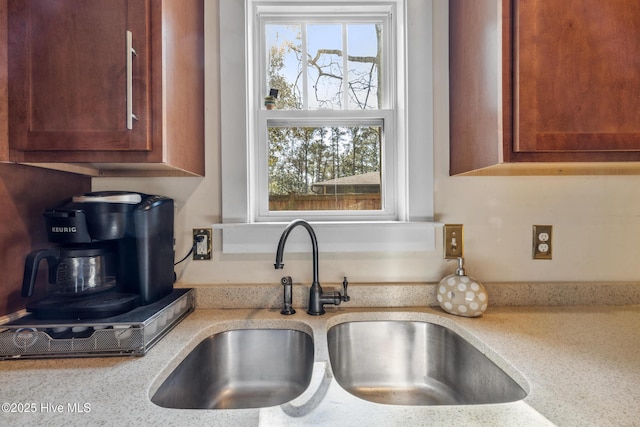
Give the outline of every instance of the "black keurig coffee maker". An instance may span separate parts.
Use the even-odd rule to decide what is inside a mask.
[[[27,304],[27,310],[41,319],[98,318],[114,316],[131,310],[137,306],[151,304],[171,293],[174,281],[174,205],[172,199],[162,196],[128,192],[95,192],[76,196],[53,208],[47,209],[44,213],[49,241],[58,245],[51,248],[33,251],[26,258],[22,297],[32,296],[40,260],[46,259],[48,264],[48,297]]]

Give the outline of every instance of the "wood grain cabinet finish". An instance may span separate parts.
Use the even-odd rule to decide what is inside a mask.
[[[204,57],[203,0],[8,0],[9,145],[9,161],[42,164],[68,164],[95,170],[97,175],[204,175]],[[127,123],[131,112],[135,117]]]
[[[611,166],[615,162],[622,173],[638,173],[636,162],[640,161],[640,4],[635,0],[450,0],[450,81],[451,113],[450,171],[452,175],[492,167],[500,174],[500,166],[535,163],[541,173],[599,173],[616,173]],[[512,174],[532,169],[506,167]],[[562,169],[553,165],[564,163]]]

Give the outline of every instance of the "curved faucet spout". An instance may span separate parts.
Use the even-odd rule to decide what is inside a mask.
[[[313,284],[319,284],[318,263],[318,252],[317,239],[314,231],[311,225],[306,220],[298,219],[293,221],[286,227],[281,236],[278,245],[274,267],[281,270],[284,266],[283,261],[284,250],[287,239],[293,229],[298,226],[304,227],[308,232],[311,239],[312,248],[313,270]]]
[[[284,249],[288,236],[295,227],[300,226],[304,227],[309,234],[312,245],[313,269],[313,282],[309,290],[309,301],[307,313],[311,315],[320,315],[325,314],[324,305],[327,304],[339,305],[342,301],[346,302],[350,300],[347,294],[347,282],[345,276],[344,287],[344,296],[339,292],[323,292],[319,282],[318,261],[318,249],[316,236],[314,230],[308,222],[301,219],[293,221],[286,227],[281,236],[278,245],[274,267],[281,270],[284,267],[283,260]],[[287,310],[283,310],[282,314],[292,314]],[[285,287],[285,294],[287,291],[287,287]]]

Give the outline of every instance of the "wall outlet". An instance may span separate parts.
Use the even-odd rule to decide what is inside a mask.
[[[199,228],[197,229],[193,229],[193,240],[195,247],[193,254],[193,260],[210,260],[212,257],[212,228]]]
[[[533,225],[533,250],[532,255],[533,259],[552,260],[552,225]]]
[[[443,233],[444,239],[443,243],[444,251],[444,259],[455,259],[463,256],[463,224],[445,224]]]

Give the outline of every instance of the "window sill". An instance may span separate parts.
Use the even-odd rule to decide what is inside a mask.
[[[317,237],[319,251],[324,252],[336,253],[399,252],[426,252],[435,250],[435,229],[443,225],[435,222],[382,222],[311,222]],[[222,230],[222,252],[228,254],[269,253],[275,253],[281,235],[288,223],[269,223],[229,224],[214,224],[214,228]],[[287,242],[286,252],[311,252],[311,247],[306,231],[300,227],[292,231]]]

